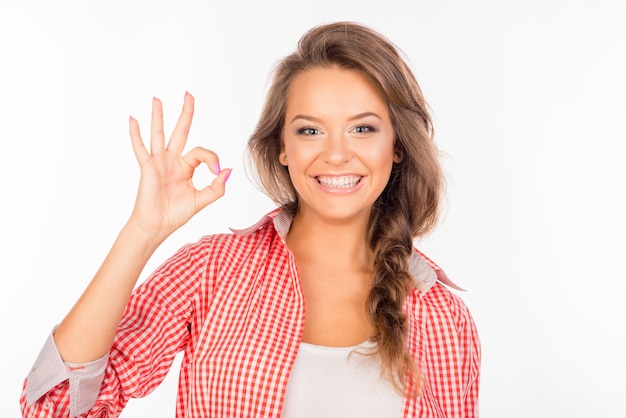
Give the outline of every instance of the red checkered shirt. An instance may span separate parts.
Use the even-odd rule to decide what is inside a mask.
[[[62,417],[71,416],[100,417],[118,416],[130,398],[146,396],[161,383],[178,352],[184,351],[179,380],[176,417],[280,417],[290,373],[302,338],[305,312],[304,300],[293,256],[286,246],[283,237],[290,225],[291,217],[277,209],[249,229],[228,234],[212,235],[184,247],[154,272],[131,296],[109,354],[96,362],[83,365],[63,364],[51,336],[25,382],[21,403],[24,417]],[[409,348],[422,372],[425,384],[419,396],[404,399],[403,417],[477,417],[480,352],[478,335],[469,311],[461,299],[440,283],[454,286],[439,267],[416,249],[410,260],[410,269],[415,278],[415,287],[406,300],[409,329]]]

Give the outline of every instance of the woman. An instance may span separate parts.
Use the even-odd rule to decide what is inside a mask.
[[[135,208],[99,271],[69,314],[51,334],[26,381],[22,400],[23,416],[79,416],[117,416],[130,397],[145,396],[162,381],[178,351],[186,352],[181,367],[176,417],[278,416],[476,417],[480,354],[476,329],[465,305],[439,282],[451,284],[441,270],[413,247],[413,240],[435,226],[443,180],[426,105],[413,75],[390,41],[366,27],[351,23],[336,23],[313,28],[300,41],[298,49],[279,63],[259,123],[248,144],[262,186],[280,207],[247,230],[205,237],[181,249],[133,292],[139,274],[158,244],[203,208],[223,195],[230,169],[221,170],[216,154],[198,147],[182,155],[193,114],[193,98],[186,93],[181,115],[167,145],[164,139],[161,102],[153,101],[150,152],[145,148],[136,119],[130,118],[130,137],[142,173]],[[196,190],[190,182],[195,168],[204,162],[218,176],[204,190]]]

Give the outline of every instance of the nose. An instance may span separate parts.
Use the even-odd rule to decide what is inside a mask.
[[[325,143],[324,158],[325,162],[335,165],[343,164],[349,161],[353,158],[352,150],[347,138],[341,133],[330,133],[327,138],[326,145]]]

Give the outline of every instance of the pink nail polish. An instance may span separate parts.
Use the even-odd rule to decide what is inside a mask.
[[[218,174],[222,171],[221,170],[219,162],[216,162],[214,166],[215,173]]]
[[[225,178],[224,182],[227,182],[232,172],[232,168],[231,170],[230,168]]]

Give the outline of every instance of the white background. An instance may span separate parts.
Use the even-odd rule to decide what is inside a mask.
[[[223,167],[234,167],[225,197],[198,215],[156,253],[145,274],[183,244],[206,234],[249,225],[274,206],[245,177],[244,147],[259,114],[272,64],[294,49],[297,40],[311,26],[337,20],[362,21],[390,38],[406,53],[431,107],[449,183],[447,207],[438,230],[418,245],[468,292],[462,294],[474,315],[483,343],[481,417],[626,417],[624,272],[626,97],[626,7],[622,1],[391,1],[170,1],[45,2],[2,0],[0,7],[0,175],[2,198],[0,209],[0,299],[1,341],[0,416],[17,417],[21,383],[53,325],[60,321],[94,273],[132,208],[138,175],[127,134],[128,115],[135,115],[147,134],[151,97],[163,98],[168,128],[174,124],[186,89],[196,95],[196,115],[189,146],[202,145],[219,153]],[[154,395],[130,403],[122,417],[174,416],[177,371],[173,371]],[[202,183],[211,177],[205,173],[197,179]]]

